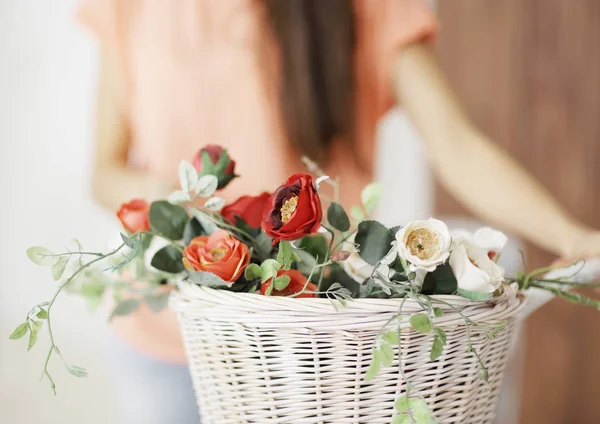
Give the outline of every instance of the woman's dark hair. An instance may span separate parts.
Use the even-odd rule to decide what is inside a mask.
[[[329,145],[334,138],[340,138],[349,143],[354,143],[354,109],[355,105],[354,84],[355,19],[352,0],[265,0],[267,22],[278,45],[282,69],[282,80],[279,89],[279,98],[286,135],[290,142],[303,153],[319,161],[325,161]]]

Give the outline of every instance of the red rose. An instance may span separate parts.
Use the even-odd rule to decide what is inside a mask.
[[[250,260],[249,250],[247,246],[223,230],[219,230],[208,236],[199,236],[193,239],[184,249],[184,263],[188,269],[192,270],[209,272],[215,274],[226,282],[232,283],[239,279]]]
[[[116,214],[122,225],[129,233],[136,233],[150,230],[149,216],[150,206],[144,199],[134,199],[127,203],[122,204]]]
[[[224,188],[232,179],[236,177],[235,172],[235,162],[229,156],[226,149],[218,145],[207,145],[198,152],[193,161],[193,164],[197,171],[202,175],[215,175],[218,179],[218,189]]]
[[[236,216],[244,220],[251,228],[260,228],[261,224],[262,216],[265,206],[271,194],[266,192],[265,192],[257,196],[242,196],[232,203],[223,207],[220,214],[226,219],[232,223],[236,223]]]
[[[314,233],[319,229],[322,217],[322,209],[320,200],[312,181],[312,177],[308,174],[295,174],[288,178],[286,182],[275,191],[268,200],[263,216],[262,228],[268,236],[274,239],[274,245],[281,240],[295,240]]]
[[[301,272],[292,269],[292,270],[279,270],[277,276],[286,275],[290,277],[290,282],[286,288],[280,291],[274,290],[271,292],[271,296],[289,296],[301,292],[306,284],[307,278]],[[264,296],[272,283],[272,278],[262,284],[261,292]],[[303,293],[295,297],[300,298],[311,298],[318,296],[314,293]],[[312,283],[308,283],[306,290],[308,291],[317,292],[317,286]]]

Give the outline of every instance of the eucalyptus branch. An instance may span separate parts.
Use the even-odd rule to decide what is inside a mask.
[[[52,389],[56,395],[56,386],[48,370],[48,366],[53,352],[57,353],[61,356],[55,341],[54,335],[52,330],[51,317],[51,310],[58,296],[67,285],[72,282],[77,275],[94,264],[119,252],[125,245],[123,242],[118,248],[107,254],[103,254],[97,258],[87,263],[80,267],[62,284],[58,287],[51,300],[47,304],[47,318],[46,318],[49,337],[50,339],[50,347],[45,362],[43,370],[42,377],[46,376],[50,383]]]
[[[465,323],[465,327],[467,339],[467,348],[469,352],[473,354],[476,358],[481,371],[487,376],[487,370],[484,363],[479,354],[472,344],[470,330],[470,325],[474,324],[472,320],[464,315],[462,311],[452,304],[443,300],[436,298],[431,298],[430,297],[431,301],[441,303],[450,307],[464,319]],[[483,379],[487,384],[487,377]]]

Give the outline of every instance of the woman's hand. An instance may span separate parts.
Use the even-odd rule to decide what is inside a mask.
[[[589,230],[587,231],[583,231],[579,234],[573,237],[572,241],[567,244],[564,249],[560,258],[553,263],[553,266],[565,266],[576,263],[582,260],[597,258],[600,258],[600,231],[596,230]]]

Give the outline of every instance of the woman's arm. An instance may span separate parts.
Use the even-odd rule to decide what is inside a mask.
[[[572,257],[583,255],[600,255],[600,238],[598,234],[590,235],[591,230],[578,222],[566,213],[544,187],[504,152],[473,126],[449,86],[430,48],[423,44],[415,44],[404,49],[400,52],[395,64],[396,92],[402,105],[422,136],[434,169],[441,183],[460,201],[483,219],[515,232],[538,245],[560,255]]]
[[[116,210],[120,204],[134,198],[141,198],[152,200],[167,196],[170,191],[170,185],[145,172],[132,169],[127,166],[130,141],[130,135],[121,97],[117,76],[115,61],[107,54],[103,54],[101,64],[99,87],[97,102],[97,117],[95,163],[93,178],[93,190],[94,196],[99,203],[110,210]]]

